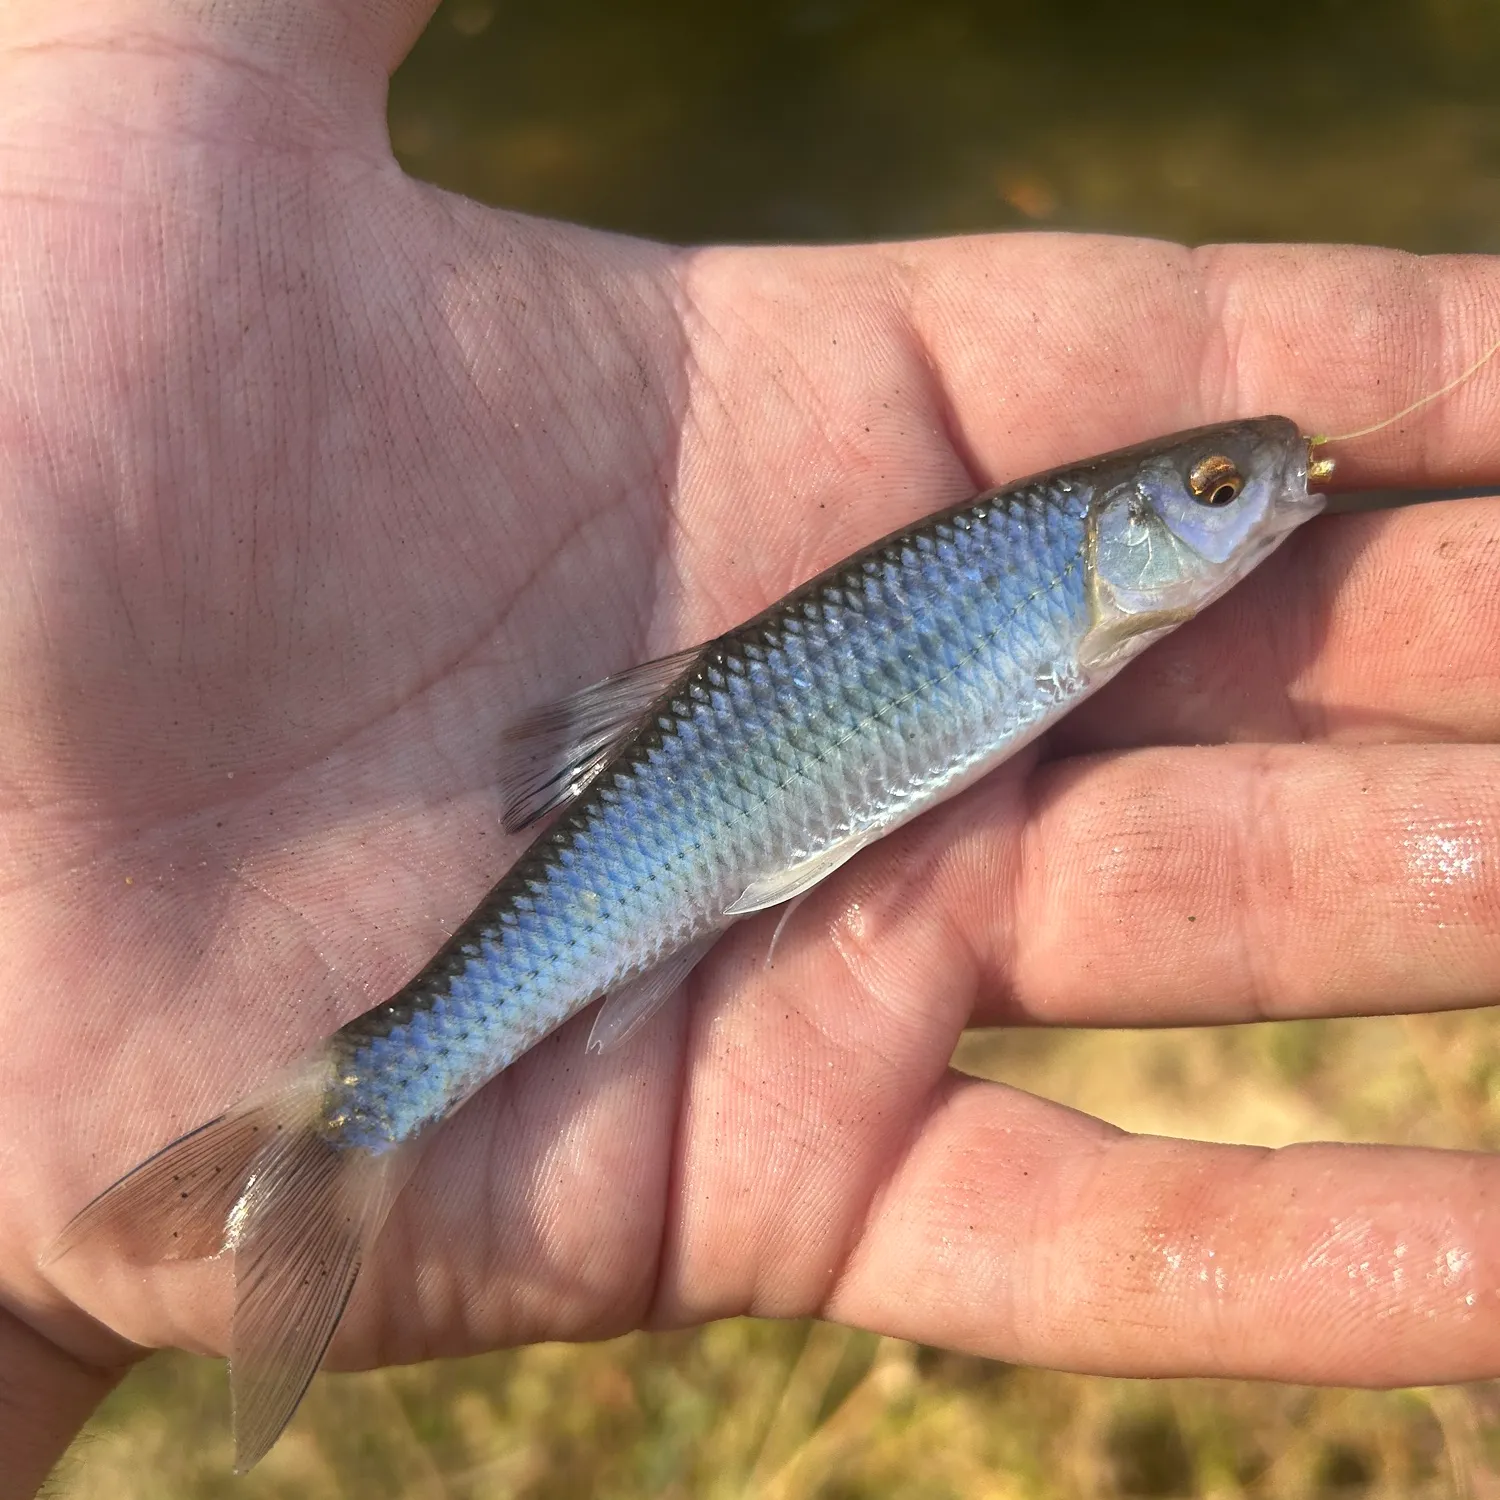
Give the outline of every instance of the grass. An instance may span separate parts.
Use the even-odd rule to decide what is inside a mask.
[[[492,1497],[687,1500],[875,1500],[1040,1500],[1044,1497],[1331,1497],[1335,1500],[1500,1496],[1500,1385],[1378,1393],[1225,1381],[1126,1381],[1025,1370],[820,1324],[737,1320],[682,1334],[636,1335],[589,1347],[551,1345],[368,1375],[321,1377],[288,1436],[250,1477],[231,1477],[225,1378],[215,1363],[165,1355],[147,1362],[105,1403],[53,1477],[54,1500],[488,1500]],[[1147,1033],[990,1032],[964,1039],[957,1065],[1093,1110],[1128,1128],[1275,1145],[1298,1139],[1368,1139],[1448,1146],[1500,1145],[1500,1049],[1490,1012],[1469,1014]]]

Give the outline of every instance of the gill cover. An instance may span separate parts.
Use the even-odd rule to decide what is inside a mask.
[[[1148,451],[1130,450],[1099,461],[1089,523],[1088,560],[1092,622],[1079,653],[1085,671],[1114,666],[1206,607],[1250,571],[1298,525],[1322,508],[1322,497],[1308,492],[1308,444],[1291,421],[1274,416],[1193,430]]]

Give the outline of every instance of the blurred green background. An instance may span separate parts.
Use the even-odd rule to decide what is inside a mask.
[[[390,117],[394,147],[411,172],[486,201],[639,234],[687,241],[873,238],[1046,225],[1139,233],[1196,241],[1231,238],[1364,241],[1422,250],[1500,250],[1500,5],[1490,0],[995,0],[564,0],[536,4],[449,0],[392,86]]]
[[[1185,239],[1342,239],[1437,251],[1500,249],[1500,0],[1223,0],[1219,3],[963,3],[959,0],[548,0],[449,0],[391,87],[392,141],[410,172],[493,203],[629,232],[680,240],[840,239],[1045,226],[1138,233]],[[53,1479],[52,1494],[74,1500],[576,1497],[1069,1497],[1074,1496],[1397,1497],[1500,1496],[1500,1387],[1373,1393],[1210,1381],[1130,1382],[1021,1370],[825,1326],[740,1322],[583,1348],[548,1346],[371,1375],[321,1378],[289,1435],[249,1479],[231,1479],[224,1374],[215,1364],[170,1355],[149,1361],[106,1403]],[[1152,1033],[990,1033],[965,1039],[958,1065],[1056,1097],[1130,1128],[1272,1145],[1309,1138],[1500,1146],[1500,1051],[1488,1013]]]

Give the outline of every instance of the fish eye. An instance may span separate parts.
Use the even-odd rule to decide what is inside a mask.
[[[1233,501],[1243,489],[1244,480],[1233,460],[1223,455],[1210,455],[1194,465],[1188,476],[1188,486],[1192,495],[1199,503],[1210,506],[1224,506]]]

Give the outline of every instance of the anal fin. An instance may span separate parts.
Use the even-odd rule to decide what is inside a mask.
[[[596,1017],[586,1047],[586,1051],[602,1053],[619,1047],[642,1026],[681,985],[714,944],[719,934],[713,934],[688,945],[665,960],[608,993]]]

